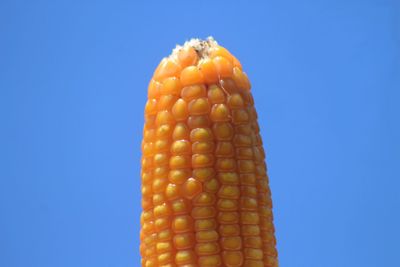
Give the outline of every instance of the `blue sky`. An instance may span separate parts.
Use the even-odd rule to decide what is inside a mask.
[[[240,59],[251,80],[265,146],[273,196],[275,220],[281,267],[355,267],[400,266],[399,251],[400,229],[400,107],[400,5],[398,1],[294,1],[159,1],[1,1],[0,6],[0,163],[0,266],[9,267],[107,267],[139,266],[138,240],[140,205],[140,144],[147,84],[157,63],[176,45],[192,37],[213,36]]]

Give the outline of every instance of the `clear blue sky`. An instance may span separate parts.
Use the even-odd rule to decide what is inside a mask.
[[[400,213],[400,7],[399,1],[308,1],[159,1],[18,1],[1,1],[0,6],[0,246],[0,267],[114,267],[139,266],[138,240],[140,205],[140,190],[139,165],[144,106],[148,81],[158,63],[175,45],[193,37],[213,36],[240,59],[251,80],[266,150],[274,203],[274,210],[281,267],[399,267]]]

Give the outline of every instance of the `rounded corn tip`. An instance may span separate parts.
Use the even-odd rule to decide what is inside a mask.
[[[176,46],[172,51],[170,57],[177,57],[182,50],[187,49],[193,48],[194,50],[197,54],[200,59],[207,58],[209,57],[210,49],[218,46],[218,44],[216,40],[211,36],[210,36],[205,39],[195,38],[193,38],[187,41],[182,45],[176,45]]]

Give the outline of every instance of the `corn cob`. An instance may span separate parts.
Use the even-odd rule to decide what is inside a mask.
[[[263,266],[274,267],[278,265],[272,213],[271,193],[269,187],[263,147],[249,81],[239,61],[229,52],[218,44],[211,37],[206,40],[191,39],[182,46],[177,46],[169,57],[163,59],[155,71],[148,88],[148,100],[145,107],[145,121],[142,146],[142,207],[140,241],[140,250],[143,267],[171,267],[175,266],[190,267],[198,266],[211,267],[223,266],[232,267],[238,266],[255,267]]]

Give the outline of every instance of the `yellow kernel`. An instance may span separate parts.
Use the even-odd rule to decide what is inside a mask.
[[[151,221],[147,222],[146,222],[142,225],[142,229],[143,233],[147,234],[150,233],[154,232],[154,223]]]
[[[171,200],[174,199],[178,198],[180,194],[178,186],[174,185],[176,184],[169,184],[167,185],[166,192],[166,197]]]
[[[231,94],[236,93],[238,90],[238,88],[233,80],[229,78],[225,78],[227,79],[221,79],[220,82],[220,86],[222,87],[224,91],[228,93],[228,95]]]
[[[215,153],[217,157],[233,157],[235,154],[234,148],[232,143],[230,142],[217,142],[217,146],[215,152]]]
[[[240,234],[240,228],[238,224],[229,224],[225,225],[220,225],[219,228],[219,232],[223,237],[232,236],[239,236]]]
[[[232,110],[232,117],[233,123],[238,124],[244,124],[249,122],[249,115],[246,110],[242,109]]]
[[[196,168],[207,167],[213,166],[214,162],[214,156],[211,154],[195,154],[193,155],[192,156],[192,168]]]
[[[260,234],[260,229],[258,225],[243,225],[241,229],[241,232],[243,236],[259,236]]]
[[[193,205],[196,206],[212,206],[215,202],[215,197],[213,194],[206,192],[200,192],[193,200]]]
[[[177,215],[182,214],[186,214],[190,213],[191,205],[190,201],[186,199],[181,199],[183,198],[175,200],[171,203],[171,208],[174,214]]]
[[[161,94],[166,95],[170,94],[179,96],[182,88],[182,86],[179,79],[176,77],[169,77],[171,78],[166,78],[163,82],[163,86],[160,91],[161,91]]]
[[[240,109],[244,108],[245,104],[243,99],[241,95],[237,93],[235,93],[228,96],[228,100],[227,102],[228,106],[232,109]]]
[[[203,74],[198,68],[197,66],[188,66],[182,70],[180,76],[180,80],[183,86],[187,86],[204,83],[204,79]]]
[[[191,157],[188,155],[178,155],[176,156],[172,156],[169,161],[169,165],[171,169],[175,169],[186,168],[190,167],[191,163]]]
[[[148,267],[156,267],[157,265],[156,259],[148,259],[145,261],[145,265],[143,266]]]
[[[193,220],[190,216],[186,215],[182,215],[175,217],[172,223],[172,228],[175,233],[179,233],[190,232],[192,229],[193,231]]]
[[[182,192],[185,197],[191,199],[201,192],[202,188],[202,186],[200,182],[193,178],[189,178],[183,185],[182,188]]]
[[[149,157],[150,158],[143,158],[142,161],[142,169],[146,171],[152,168],[153,166],[153,158]]]
[[[239,222],[238,217],[239,216],[237,212],[233,212],[233,211],[231,212],[219,212],[218,215],[218,222],[221,224],[235,224]]]
[[[173,254],[170,252],[166,252],[164,253],[158,254],[157,258],[158,262],[158,264],[166,264],[172,261],[173,259]]]
[[[168,170],[169,170],[167,166],[159,166],[161,167],[157,167],[153,169],[153,173],[155,178],[163,178],[168,175]]]
[[[183,183],[190,177],[192,172],[191,169],[178,169],[176,170],[171,170],[168,175],[168,178],[171,183],[177,184],[181,184]]]
[[[176,264],[181,265],[190,263],[194,263],[197,261],[195,252],[192,250],[181,250],[176,253],[175,260]]]
[[[216,85],[212,85],[208,87],[208,94],[207,92],[208,98],[211,104],[220,104],[225,103],[225,94],[223,90]]]
[[[204,182],[204,187],[206,192],[215,193],[219,190],[218,189],[219,185],[217,180],[215,179],[211,179]]]
[[[213,168],[199,168],[193,170],[193,178],[194,178],[202,182],[208,181],[209,180],[215,176],[215,169]]]
[[[175,127],[173,131],[173,132],[172,136],[173,140],[180,140],[185,139],[183,140],[188,140],[190,135],[190,131],[186,124],[182,123],[178,123]]]
[[[195,249],[197,255],[201,256],[210,255],[214,254],[219,253],[219,246],[217,242],[211,242],[209,243],[200,243],[196,244]]]
[[[215,217],[215,216],[217,212],[215,208],[213,207],[195,207],[192,209],[191,216],[195,219],[206,219]]]
[[[162,166],[168,164],[168,155],[165,153],[158,153],[154,155],[154,157],[153,161],[156,166]]]
[[[198,261],[199,265],[199,266],[210,267],[217,267],[221,266],[222,263],[220,255],[210,255],[208,256],[203,256],[199,257]]]
[[[193,100],[189,102],[188,110],[190,115],[201,115],[208,114],[210,110],[210,106],[207,98],[196,98],[198,99],[193,99]]]
[[[236,149],[236,157],[239,159],[252,159],[253,157],[253,149],[249,147],[241,147]]]
[[[223,123],[215,123],[212,128],[213,132],[214,135],[216,140],[231,140],[233,137],[234,133],[233,128],[231,124],[226,122],[221,122]]]
[[[153,141],[154,140],[156,135],[155,134],[155,130],[153,129],[145,129],[143,133],[144,137],[143,136],[144,141],[149,142]]]
[[[204,97],[207,95],[206,91],[206,87],[203,85],[194,85],[190,86],[187,86],[182,89],[181,94],[182,99],[183,99],[187,102],[189,102],[194,99],[201,98],[199,97]]]
[[[155,221],[154,225],[157,232],[158,231],[164,230],[170,227],[170,223],[169,218],[157,218]]]
[[[235,236],[233,237],[225,237],[221,238],[221,245],[224,250],[240,250],[242,247],[242,240],[240,236]]]
[[[276,257],[277,255],[277,251],[275,247],[275,243],[270,244],[264,243],[264,245],[263,250],[265,254],[269,256]]]
[[[156,193],[154,194],[153,195],[152,200],[150,199],[152,202],[152,208],[154,208],[154,206],[163,204],[165,201],[166,200],[164,194]]]
[[[152,181],[153,177],[151,171],[146,172],[144,171],[143,171],[141,176],[142,178],[142,184],[147,184]]]
[[[198,56],[194,48],[192,47],[184,47],[178,52],[178,56],[179,62],[182,67],[186,67],[191,65],[195,65],[198,59]]]
[[[216,162],[215,167],[218,171],[234,171],[236,168],[236,162],[234,158],[217,158]]]
[[[231,62],[233,62],[233,57],[229,51],[225,48],[221,46],[217,45],[219,46],[212,47],[210,50],[210,57],[212,58],[216,58],[214,57],[220,56],[225,58]]]
[[[233,73],[233,67],[231,62],[225,58],[220,56],[218,56],[212,59],[212,60],[216,68],[219,78],[227,78],[232,77]]]
[[[251,160],[238,160],[238,168],[240,173],[253,173],[255,170],[255,165],[253,161]]]
[[[198,116],[189,116],[187,123],[190,129],[201,128],[207,128],[211,126],[211,122],[208,115],[200,115]]]
[[[147,196],[151,195],[152,191],[152,187],[148,185],[142,185],[142,194],[143,196]]]
[[[152,115],[156,114],[157,112],[157,100],[155,99],[148,99],[145,106],[145,114]]]
[[[198,219],[200,220],[195,220],[195,231],[198,232],[204,230],[215,230],[216,228],[216,223],[215,219]]]
[[[188,109],[187,104],[183,99],[178,99],[175,103],[172,108],[172,114],[175,120],[178,121],[185,121],[188,117],[189,113]]]
[[[222,255],[223,260],[224,264],[228,267],[237,267],[242,266],[243,262],[243,255],[241,251],[224,251]]]
[[[196,238],[197,242],[210,242],[217,241],[218,239],[218,233],[214,230],[206,230],[204,231],[199,231],[194,234],[196,234]]]
[[[177,96],[171,95],[164,95],[160,97],[157,104],[158,111],[169,110],[170,110],[176,101],[177,100]]]
[[[252,128],[251,124],[242,124],[238,125],[235,125],[235,128],[236,134],[249,135],[253,135]]]
[[[213,121],[217,122],[221,122],[230,121],[230,111],[226,105],[224,104],[214,104],[212,107],[210,116],[212,120]]]
[[[174,244],[177,250],[178,249],[185,249],[193,247],[195,243],[195,238],[194,233],[184,233],[182,234],[176,234],[173,239]]]
[[[234,211],[238,209],[238,204],[237,200],[227,199],[219,199],[217,204],[218,210],[223,211]]]
[[[165,124],[160,126],[156,129],[156,137],[160,138],[158,139],[169,138],[172,133],[173,127],[173,126],[169,124]]]
[[[222,185],[220,189],[219,188],[218,196],[221,198],[234,199],[238,199],[240,195],[240,191],[238,186],[232,185]]]
[[[159,231],[157,234],[157,240],[160,241],[164,241],[171,240],[173,235],[172,231],[169,229],[164,229],[166,230]]]
[[[244,196],[251,197],[255,197],[253,198],[257,197],[257,188],[253,186],[241,186],[241,195]]]
[[[201,142],[202,141],[198,142],[194,142],[192,145],[192,152],[195,154],[201,154],[210,153],[214,151],[214,142],[210,141],[205,141]]]
[[[153,234],[148,235],[143,239],[144,243],[146,246],[148,248],[155,244],[155,243],[157,239],[157,234],[153,233]]]
[[[149,84],[148,89],[148,98],[150,99],[154,98],[158,98],[162,90],[163,84],[153,79],[152,79]]]
[[[142,199],[141,206],[142,204],[142,209],[144,210],[148,210],[152,208],[153,206],[153,204],[151,198],[149,198],[145,196],[143,196]]]
[[[164,178],[155,178],[152,185],[152,189],[153,193],[160,193],[164,191],[168,183],[168,180]]]
[[[156,247],[157,253],[161,253],[171,251],[173,248],[172,242],[168,241],[164,242],[157,242]]]
[[[261,248],[263,247],[262,240],[259,236],[247,236],[249,237],[244,237],[243,242],[244,240],[244,245],[245,247],[256,248]]]
[[[179,155],[190,154],[191,150],[191,143],[186,140],[177,140],[172,143],[171,148],[170,150],[172,155]]]
[[[253,248],[245,248],[244,252],[246,260],[247,259],[262,260],[263,258],[263,251],[261,249]]]
[[[248,147],[252,145],[252,140],[250,136],[248,136],[241,134],[236,134],[233,140],[234,145],[237,147]]]
[[[258,206],[258,203],[256,198],[246,197],[241,197],[240,202],[240,206],[241,210],[248,210],[253,211],[257,210]]]
[[[170,145],[169,141],[165,139],[160,139],[162,140],[156,140],[155,144],[154,142],[154,147],[152,148],[156,151],[154,152],[167,152],[169,149],[169,145]]]
[[[244,90],[248,90],[248,81],[246,81],[247,77],[245,77],[245,75],[241,69],[237,67],[234,67],[233,70],[232,77],[235,82],[236,86],[240,89]]]
[[[170,215],[171,215],[171,210],[169,206],[165,202],[164,204],[155,206],[154,209],[154,216],[155,218],[166,217]]]
[[[244,79],[244,89],[249,90],[251,89],[251,84],[246,73],[244,72],[243,71]]]
[[[199,63],[199,68],[203,75],[203,76],[205,83],[210,84],[216,83],[218,80],[218,75],[217,70],[214,64],[211,59],[202,59]]]
[[[155,71],[154,75],[153,76],[156,80],[161,81],[162,81],[166,78],[171,77],[177,77],[179,74],[181,70],[181,68],[178,63],[170,59],[164,58],[166,59],[163,59]]]
[[[172,112],[166,111],[168,110],[165,110],[158,112],[156,117],[156,121],[155,122],[157,126],[165,124],[170,125],[174,122],[174,119],[171,113]]]
[[[221,172],[216,176],[218,176],[218,180],[223,184],[230,185],[238,185],[239,181],[239,177],[237,173],[235,172]]]
[[[190,139],[192,142],[203,141],[209,141],[213,139],[212,133],[210,129],[208,128],[197,128],[190,131]]]
[[[154,148],[153,147],[153,142],[142,142],[142,150],[143,156],[151,156],[153,153]]]

